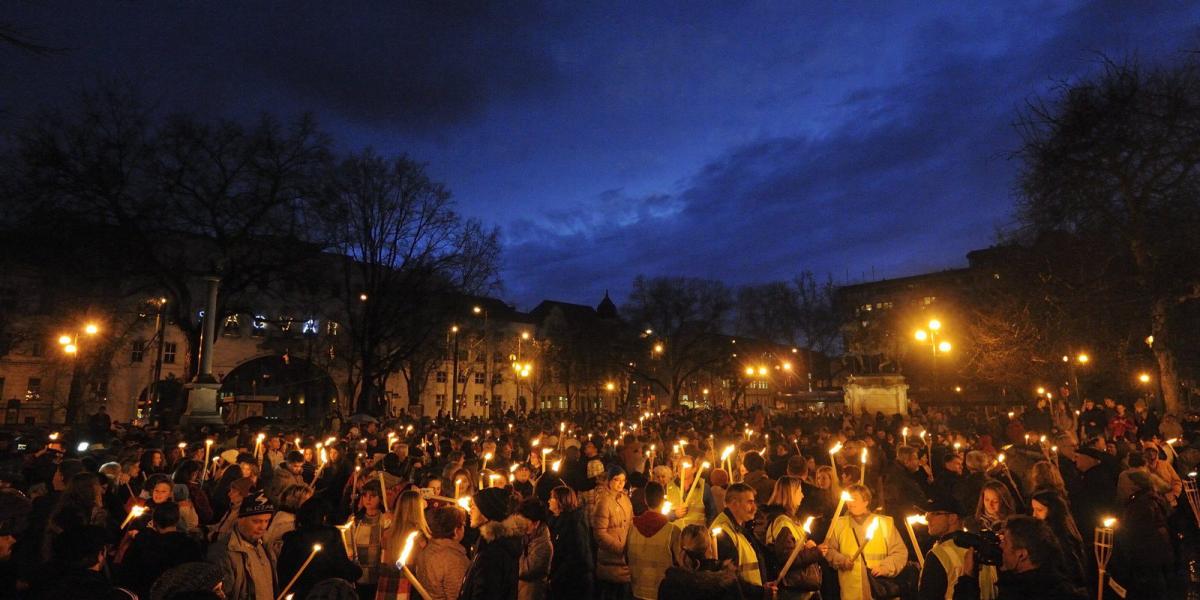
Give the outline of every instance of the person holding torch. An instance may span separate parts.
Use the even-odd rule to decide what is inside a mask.
[[[712,529],[720,529],[721,533],[716,539],[719,561],[731,561],[736,567],[739,586],[744,598],[763,598],[765,591],[774,592],[776,584],[764,578],[764,571],[770,557],[767,548],[754,536],[753,523],[757,510],[754,488],[744,482],[731,484],[726,493],[726,507],[711,524]]]
[[[831,566],[837,570],[842,600],[859,600],[871,597],[868,574],[875,577],[895,577],[907,565],[908,553],[901,534],[891,517],[871,513],[869,507],[872,500],[871,490],[860,484],[853,484],[846,488],[849,498],[845,505],[848,515],[834,518],[824,543],[819,546]]]

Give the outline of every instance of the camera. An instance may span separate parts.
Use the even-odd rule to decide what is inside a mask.
[[[960,531],[953,535],[953,541],[958,547],[974,549],[976,562],[983,565],[998,566],[1002,563],[1002,553],[998,534],[990,530],[984,530],[977,532]]]

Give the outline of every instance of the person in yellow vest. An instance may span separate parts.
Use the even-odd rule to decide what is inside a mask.
[[[694,456],[687,461],[692,468],[682,469],[682,477],[674,481],[670,479],[672,474],[669,467],[656,467],[655,472],[655,480],[661,484],[665,474],[668,483],[663,484],[667,501],[671,502],[671,512],[669,516],[674,525],[681,529],[692,524],[705,525],[713,520],[718,513],[709,485],[703,478],[696,482],[694,490],[689,494],[702,462]],[[666,469],[665,473],[660,470]]]
[[[755,538],[752,528],[757,508],[754,489],[745,483],[735,483],[726,491],[726,509],[713,520],[711,526],[714,530],[719,527],[721,531],[716,537],[719,561],[730,561],[736,566],[739,585],[745,598],[762,598],[765,589],[774,595],[776,587],[772,580],[773,572],[768,569],[769,553],[759,540]]]
[[[870,489],[860,484],[851,484],[846,489],[850,496],[845,506],[848,516],[836,517],[832,522],[824,543],[819,546],[831,566],[837,570],[842,600],[866,600],[871,598],[871,590],[868,580],[868,572],[877,577],[891,577],[900,573],[907,563],[908,551],[891,517],[871,513],[869,507],[872,497]],[[871,522],[877,519],[878,524],[873,536],[868,540],[866,534]],[[864,545],[863,552],[859,553],[860,545]]]
[[[954,534],[962,530],[965,511],[955,497],[935,497],[927,506],[926,517],[930,536],[936,540],[933,546],[926,556],[919,580],[918,593],[919,600],[952,600],[956,582],[963,573],[963,562],[967,549],[959,547],[954,540]],[[992,599],[990,586],[986,594],[981,588],[980,599]]]
[[[659,586],[667,571],[675,562],[675,551],[679,543],[680,529],[671,525],[667,517],[661,513],[664,499],[664,489],[659,483],[652,481],[645,486],[644,493],[648,509],[633,519],[633,525],[629,531],[627,551],[627,559],[631,573],[632,596],[639,600],[657,600]]]
[[[820,561],[821,553],[802,528],[803,520],[798,513],[804,497],[800,478],[786,475],[776,480],[774,491],[763,510],[766,522],[765,545],[769,549],[773,563],[780,571],[798,544],[802,546],[786,577],[780,583],[778,600],[807,600],[815,595],[811,583],[819,585],[819,581],[806,581],[804,575],[809,566]]]

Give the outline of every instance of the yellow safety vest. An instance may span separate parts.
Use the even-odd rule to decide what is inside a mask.
[[[640,600],[657,600],[659,586],[667,571],[674,563],[673,549],[678,545],[680,530],[668,524],[660,529],[655,535],[648,537],[643,536],[636,526],[631,526],[628,538],[628,562],[631,572],[632,596]]]
[[[998,595],[998,570],[996,566],[986,565],[980,565],[978,576],[980,586],[981,600],[992,600]]]
[[[769,524],[765,538],[765,543],[768,545],[774,544],[775,540],[785,529],[790,531],[793,537],[798,544],[804,544],[807,539],[807,536],[801,527],[797,526],[793,520],[785,515],[779,515]]]
[[[945,594],[945,600],[953,600],[954,590],[957,579],[961,576],[966,550],[956,545],[952,538],[935,544],[930,551],[931,555],[937,559],[945,571],[947,586]],[[930,561],[926,561],[927,566]]]
[[[895,531],[892,518],[882,515],[870,515],[868,520],[878,518],[879,526],[874,536],[867,543],[860,559],[856,560],[851,569],[845,571],[837,570],[843,600],[857,600],[865,597],[863,585],[866,576],[862,566],[864,558],[868,567],[873,568],[879,565],[887,556],[887,541]],[[857,553],[859,546],[849,516],[835,518],[830,530],[838,529],[839,553],[850,557]]]
[[[707,521],[704,504],[704,494],[707,484],[702,478],[696,485],[695,491],[686,499],[681,497],[684,492],[674,485],[676,499],[672,500],[673,506],[678,506],[687,500],[686,504],[688,511],[685,516],[676,519],[672,522],[681,530],[689,525],[694,524],[705,526]]]
[[[728,535],[735,545],[737,552],[737,572],[739,580],[757,586],[762,586],[763,582],[756,552],[749,540],[743,535],[738,533],[736,527],[723,511],[712,523],[713,528],[720,527],[723,535]]]

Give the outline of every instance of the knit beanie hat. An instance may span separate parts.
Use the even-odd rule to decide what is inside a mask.
[[[220,568],[210,563],[204,562],[187,562],[164,571],[154,583],[150,590],[150,600],[167,600],[179,594],[190,592],[212,591],[222,580],[222,574]]]
[[[239,509],[239,518],[259,515],[264,514],[272,514],[276,511],[274,506],[262,490],[253,490],[242,502]]]
[[[473,501],[483,516],[492,521],[501,521],[510,515],[509,506],[510,493],[505,488],[488,488],[479,492],[474,495]]]
[[[220,453],[219,456],[225,464],[232,464],[236,462],[238,457],[239,453],[237,449],[229,449]]]
[[[604,473],[604,463],[598,459],[594,459],[587,462],[587,478],[594,478]]]

